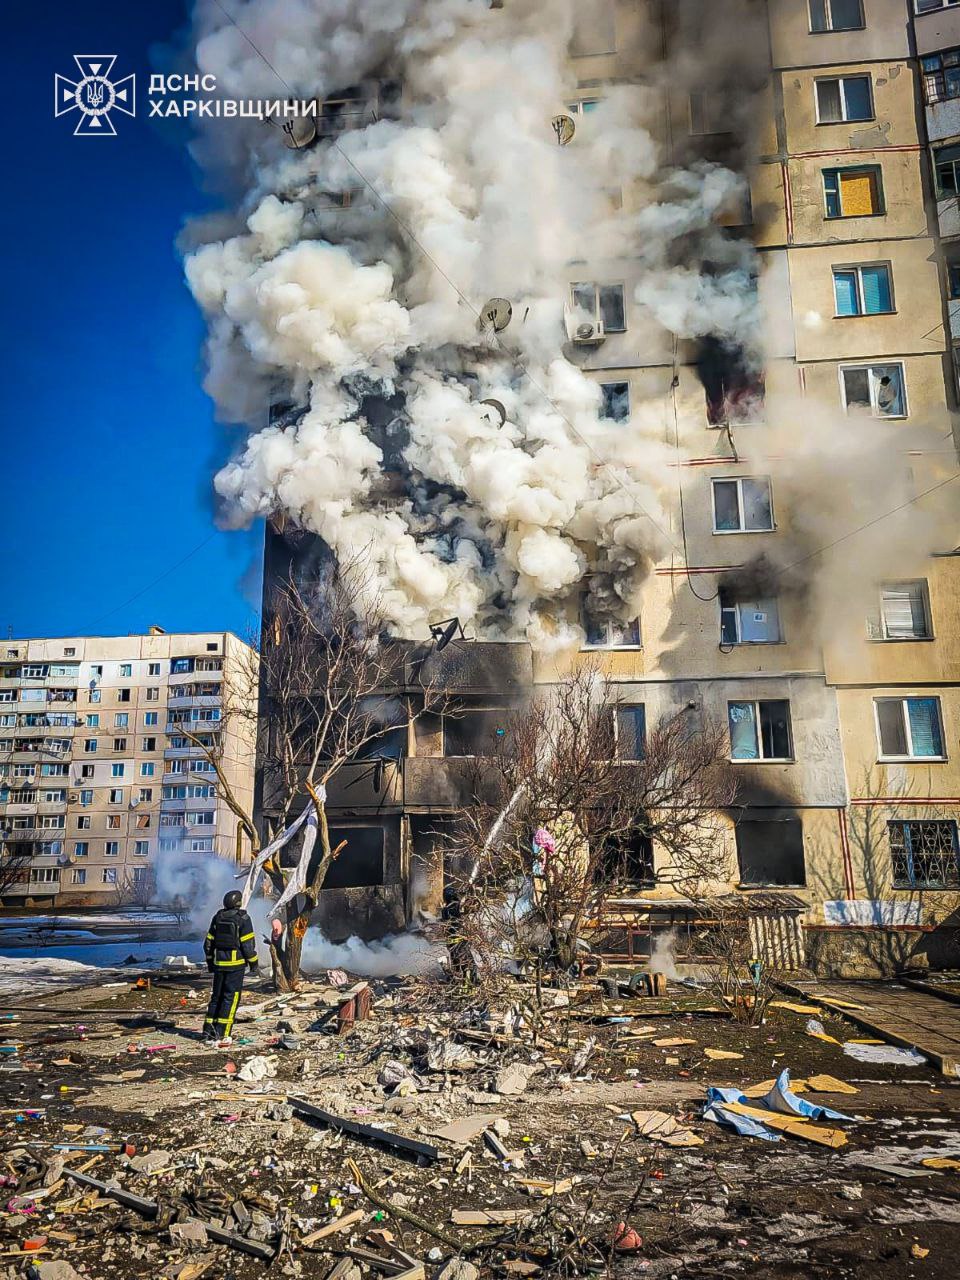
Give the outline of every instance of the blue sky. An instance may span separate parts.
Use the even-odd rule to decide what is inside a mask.
[[[3,500],[0,504],[0,635],[123,634],[157,623],[169,630],[233,629],[243,634],[254,622],[262,531],[218,531],[213,522],[211,475],[238,442],[237,428],[215,424],[212,406],[201,389],[203,324],[185,286],[174,242],[185,219],[219,203],[203,190],[176,122],[147,122],[146,89],[157,50],[185,26],[188,0],[97,0],[85,5],[16,4],[4,16],[9,101],[16,104],[4,128],[6,192],[0,207],[4,253],[0,322],[7,374],[3,381]],[[72,54],[117,53],[113,79],[137,73],[138,118],[113,115],[117,138],[74,138],[75,115],[53,118],[53,75],[77,76]]]

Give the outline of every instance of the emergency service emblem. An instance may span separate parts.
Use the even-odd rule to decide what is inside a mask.
[[[55,77],[55,117],[79,110],[79,116],[73,136],[115,136],[116,132],[110,113],[115,110],[130,116],[135,116],[135,76],[131,74],[115,82],[109,78],[117,55],[73,55],[80,73],[80,80],[74,81],[57,73]]]

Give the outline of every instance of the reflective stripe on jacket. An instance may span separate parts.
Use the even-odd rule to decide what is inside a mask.
[[[218,969],[258,963],[253,925],[247,912],[241,909],[222,909],[215,914],[204,942],[204,953],[208,964],[212,963]]]

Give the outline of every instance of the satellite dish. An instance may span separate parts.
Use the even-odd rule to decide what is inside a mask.
[[[457,616],[442,623],[430,625],[430,633],[435,642],[437,653],[443,651],[451,642],[458,631],[463,635],[463,629]]]
[[[504,330],[510,322],[512,315],[512,306],[509,300],[496,297],[488,300],[481,308],[478,321],[478,328],[482,331],[492,330],[498,332]]]
[[[301,115],[286,118],[282,124],[283,142],[289,149],[298,150],[308,145],[316,138],[316,121],[314,117]]]
[[[551,125],[559,145],[566,146],[573,138],[576,131],[576,125],[573,117],[566,113],[561,113],[552,118]]]
[[[504,406],[498,399],[489,398],[480,401],[480,404],[487,407],[490,412],[484,410],[484,417],[492,421],[491,413],[499,417],[499,426],[503,426],[506,420],[507,414]]]

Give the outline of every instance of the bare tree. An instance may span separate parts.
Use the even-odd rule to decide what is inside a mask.
[[[274,978],[280,990],[294,989],[299,977],[303,939],[330,866],[337,857],[350,855],[347,841],[332,845],[327,815],[326,789],[342,767],[365,759],[378,768],[378,747],[386,748],[387,739],[424,713],[441,711],[441,700],[429,683],[418,681],[412,690],[405,674],[411,646],[388,640],[383,615],[371,593],[361,560],[329,570],[309,592],[291,579],[276,590],[263,625],[253,683],[259,678],[259,701],[254,710],[243,678],[224,694],[224,718],[255,714],[258,720],[257,757],[264,812],[270,815],[275,834],[283,830],[306,804],[314,806],[317,839],[298,892],[285,905],[270,941]],[[250,840],[254,857],[263,845],[252,813],[241,804],[226,779],[222,765],[223,735],[196,734],[184,729],[185,737],[201,748],[216,770],[221,794]],[[275,855],[263,867],[276,896],[283,895],[293,873]]]
[[[9,893],[16,886],[23,883],[25,870],[29,865],[32,857],[29,844],[10,841],[5,838],[5,832],[0,831],[0,898]]]
[[[593,669],[579,669],[511,715],[496,750],[478,762],[472,802],[461,811],[447,852],[451,862],[462,868],[456,931],[481,955],[498,936],[509,937],[512,950],[542,958],[545,946],[553,962],[565,969],[575,961],[581,937],[613,891],[627,879],[653,879],[651,849],[658,850],[657,879],[694,894],[706,883],[724,876],[727,858],[719,812],[734,805],[737,787],[721,727],[681,713],[650,728],[641,743],[620,732],[622,707],[616,685]]]

